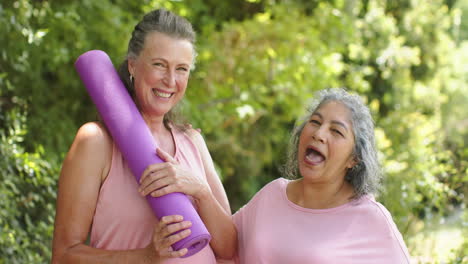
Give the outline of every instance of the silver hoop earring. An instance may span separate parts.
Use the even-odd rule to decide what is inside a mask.
[[[132,76],[131,73],[129,78],[132,85],[133,85],[134,79],[133,74]]]

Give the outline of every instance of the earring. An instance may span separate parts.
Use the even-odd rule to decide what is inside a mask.
[[[132,85],[133,85],[134,78],[132,74],[131,73],[129,78]]]

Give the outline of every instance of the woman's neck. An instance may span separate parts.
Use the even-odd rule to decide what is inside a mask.
[[[169,154],[173,156],[175,153],[175,144],[172,135],[171,131],[165,126],[163,121],[164,117],[151,117],[143,115],[145,121],[150,130],[152,135],[155,140],[158,147],[162,149]]]
[[[324,209],[333,208],[344,204],[350,201],[350,200],[354,194],[354,191],[350,183],[344,180],[339,182],[327,183],[321,183],[309,182],[302,178],[292,182],[288,185],[287,194],[290,201],[302,207],[312,209]]]
[[[144,120],[147,125],[148,126],[152,133],[159,133],[167,129],[165,128],[163,120],[164,120],[164,116],[153,117],[149,115],[142,114]]]

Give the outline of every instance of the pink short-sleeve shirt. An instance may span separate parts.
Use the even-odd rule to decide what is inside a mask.
[[[289,201],[286,194],[286,187],[290,180],[280,178],[270,183],[257,193],[251,201],[237,212],[233,217],[238,233],[238,263],[247,264],[374,264],[410,264],[410,259],[407,248],[390,214],[383,205],[377,202],[370,196],[366,196],[338,207],[329,209],[311,209],[303,208]]]

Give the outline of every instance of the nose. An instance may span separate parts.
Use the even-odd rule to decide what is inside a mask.
[[[326,142],[324,132],[322,127],[321,127],[317,129],[316,129],[312,135],[312,138],[317,141],[323,143],[325,143]]]
[[[163,79],[165,84],[169,87],[174,87],[176,83],[175,74],[174,70],[170,69],[168,69],[165,73],[164,79]]]

